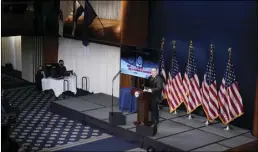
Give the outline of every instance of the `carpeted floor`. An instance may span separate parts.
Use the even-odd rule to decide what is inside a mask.
[[[83,144],[69,148],[64,149],[60,150],[57,151],[60,152],[74,152],[91,151],[89,152],[96,151],[104,151],[121,152],[130,150],[135,148],[137,147],[133,144],[128,143],[121,139],[117,137],[111,137],[104,139],[93,142],[88,143],[84,144]]]
[[[29,151],[34,150],[39,150],[43,148],[48,148],[69,143],[70,142],[75,142],[82,139],[86,139],[92,136],[98,136],[102,134],[100,131],[84,125],[54,114],[48,111],[49,106],[51,101],[55,99],[54,93],[50,92],[47,93],[43,92],[39,92],[35,90],[34,85],[29,87],[24,87],[5,91],[7,100],[14,105],[19,107],[22,110],[18,118],[18,122],[16,126],[11,133],[10,137],[14,139],[18,142],[24,145]],[[66,98],[63,96],[59,98]]]
[[[5,97],[9,102],[15,106],[17,106],[22,110],[18,117],[18,122],[11,132],[10,137],[15,140],[21,144],[25,147],[26,151],[37,151],[41,150],[46,151],[103,151],[124,151],[136,148],[136,145],[131,144],[123,140],[104,133],[98,129],[79,123],[49,112],[49,106],[51,102],[56,99],[52,91],[46,92],[40,92],[36,91],[35,86],[26,86],[17,88],[5,90]],[[58,99],[70,98],[68,96],[62,95]]]
[[[7,75],[3,73],[1,73],[1,85],[2,89],[7,89],[19,87],[24,86],[33,85],[33,84],[27,81],[13,76]]]

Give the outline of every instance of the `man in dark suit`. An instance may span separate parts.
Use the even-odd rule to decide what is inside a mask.
[[[151,76],[148,80],[146,85],[144,91],[150,92],[151,94],[151,101],[150,105],[151,113],[151,120],[150,124],[154,124],[154,125],[158,124],[159,120],[159,110],[158,106],[161,99],[162,90],[163,86],[163,82],[162,78],[158,75],[157,70],[158,69],[153,68],[151,72]]]
[[[59,76],[64,76],[64,75],[66,72],[66,67],[64,65],[64,61],[63,60],[59,60],[59,66],[57,68],[57,72]]]

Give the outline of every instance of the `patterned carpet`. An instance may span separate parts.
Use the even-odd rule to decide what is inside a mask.
[[[128,143],[121,139],[117,137],[110,137],[105,139],[104,139],[93,142],[72,147],[73,148],[67,148],[62,150],[58,150],[58,152],[78,152],[87,151],[91,152],[96,151],[102,151],[119,152],[128,151],[134,149],[136,149],[136,146],[133,144]],[[138,152],[140,148],[138,148],[137,152]],[[141,151],[144,151],[142,148]]]
[[[5,97],[7,101],[15,106],[17,106],[21,109],[16,126],[13,126],[12,130],[9,137],[16,141],[22,145],[26,151],[86,151],[90,151],[94,150],[101,151],[124,151],[133,150],[138,147],[133,144],[127,142],[117,137],[107,134],[103,132],[98,129],[68,119],[55,114],[49,111],[49,106],[51,102],[56,99],[52,91],[44,92],[36,91],[35,86],[28,86],[24,87],[20,87],[18,88],[5,90]],[[62,95],[57,99],[59,100],[71,97]]]
[[[3,73],[1,73],[1,81],[2,79],[1,87],[4,89],[8,89],[17,87],[24,86],[32,85],[33,84],[27,81],[13,76],[7,75]]]
[[[82,140],[91,138],[97,136],[101,136],[103,133],[99,130],[73,121],[55,114],[51,113],[48,109],[50,102],[54,100],[55,97],[52,91],[48,92],[48,93],[36,91],[34,86],[27,86],[14,89],[6,90],[5,92],[7,100],[12,104],[19,107],[22,110],[18,118],[18,122],[11,133],[10,137],[20,143],[25,147],[27,151],[38,151],[44,148],[50,148],[59,145],[71,144]],[[70,98],[66,96],[62,96],[58,99]]]

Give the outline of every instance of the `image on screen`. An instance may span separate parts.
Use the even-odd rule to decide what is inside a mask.
[[[128,46],[121,46],[121,61],[120,66],[121,73],[134,76],[143,78],[147,78],[150,77],[152,68],[159,68],[159,62],[160,50],[154,49],[145,48],[141,49],[137,49],[136,47]]]
[[[81,0],[61,0],[60,3],[59,27],[59,35],[63,35],[64,37],[68,37],[78,39],[83,39],[83,33],[87,30],[89,40],[92,40],[114,44],[120,44],[120,39],[121,15],[120,11],[122,6],[120,1],[95,0],[87,0],[89,1]]]

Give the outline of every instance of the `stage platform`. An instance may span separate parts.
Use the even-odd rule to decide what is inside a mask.
[[[130,142],[137,143],[142,149],[151,146],[160,151],[164,150],[169,151],[225,151],[230,149],[253,141],[257,139],[252,136],[249,130],[247,130],[232,126],[232,130],[228,131],[224,130],[225,126],[218,122],[215,123],[208,126],[205,125],[205,118],[193,114],[193,119],[189,120],[186,115],[186,113],[182,111],[178,111],[178,114],[168,113],[167,109],[160,110],[160,122],[158,126],[158,133],[153,137],[145,137],[136,133],[136,129],[132,122],[136,120],[136,114],[132,113],[124,112],[127,120],[124,126],[111,126],[108,121],[109,113],[111,110],[111,96],[100,93],[96,94],[61,100],[53,101],[50,106],[50,111],[60,115],[80,122],[89,124],[104,130],[113,135],[121,137]],[[118,111],[118,98],[114,98],[114,111]]]

